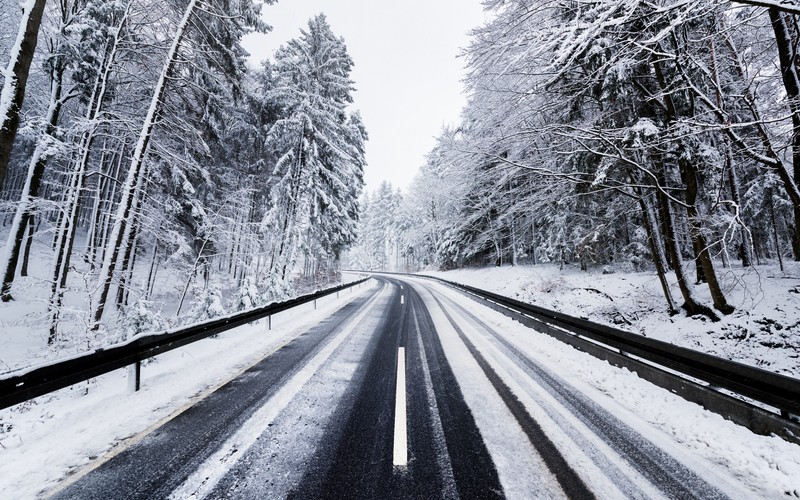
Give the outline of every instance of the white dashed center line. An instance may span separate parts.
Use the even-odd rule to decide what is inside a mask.
[[[397,466],[407,467],[408,456],[407,445],[407,429],[406,400],[405,351],[404,347],[398,348],[396,394],[394,433],[394,441],[393,464]]]

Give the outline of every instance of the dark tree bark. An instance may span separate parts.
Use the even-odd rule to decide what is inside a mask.
[[[35,228],[33,224],[34,220],[33,216],[29,216],[28,226],[29,228],[23,253],[23,258],[22,263],[20,269],[20,276],[28,276],[28,268],[31,246],[32,246],[33,236],[35,232]]]
[[[679,161],[679,165],[686,184],[686,207],[689,223],[690,236],[702,271],[709,288],[715,308],[724,314],[729,314],[734,311],[734,307],[728,304],[717,278],[709,250],[708,242],[703,233],[702,222],[697,206],[698,185],[697,172],[692,163],[688,161]]]
[[[679,159],[678,164],[683,182],[686,188],[685,201],[689,227],[689,231],[695,253],[700,264],[697,269],[701,269],[710,291],[715,308],[724,314],[731,314],[735,310],[727,301],[717,279],[707,242],[702,230],[702,223],[696,203],[699,190],[698,179],[698,173],[692,162]],[[665,106],[667,123],[675,123],[677,119],[677,112],[660,63],[655,57],[652,62],[657,81],[660,88]],[[660,197],[667,198],[663,191],[659,191]],[[673,261],[673,265],[681,263]]]
[[[674,315],[678,313],[671,293],[666,275],[665,257],[663,251],[660,241],[659,235],[656,234],[656,226],[651,219],[652,215],[650,208],[639,192],[639,202],[642,213],[642,219],[647,233],[653,259],[664,296],[668,306],[669,315]]]
[[[686,278],[680,253],[677,243],[671,209],[669,203],[669,199],[663,190],[666,186],[663,172],[659,170],[658,179],[663,189],[657,189],[658,209],[662,226],[664,233],[665,250],[668,262],[671,264],[684,300],[682,307],[686,310],[689,316],[693,316],[698,314],[702,314],[715,321],[719,320],[718,316],[709,308],[697,302],[694,297],[689,283]]]
[[[34,164],[29,170],[30,179],[23,187],[23,192],[20,197],[20,203],[24,205],[17,209],[23,211],[20,222],[13,230],[15,234],[9,235],[11,245],[8,249],[7,262],[3,276],[0,294],[0,299],[4,302],[12,301],[11,289],[14,279],[27,226],[32,219],[30,202],[38,196],[42,180],[48,159],[39,149],[44,146],[39,144],[31,160]],[[51,100],[44,132],[48,136],[53,134],[58,123],[63,102],[61,98],[62,90],[62,83],[64,68],[62,62],[58,56],[53,64],[51,76]],[[27,265],[24,272],[23,276],[27,274]]]
[[[8,103],[8,108],[0,110],[0,165],[0,187],[2,187],[7,171],[8,163],[20,121],[20,112],[23,104],[28,76],[37,43],[39,30],[46,0],[34,0],[30,12],[24,12],[20,25],[21,42],[16,53],[12,53],[0,100]]]

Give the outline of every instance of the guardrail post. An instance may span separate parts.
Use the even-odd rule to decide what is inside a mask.
[[[314,308],[316,311],[317,307],[317,299],[314,299]]]
[[[268,318],[268,330],[270,330],[271,332],[272,326],[272,315],[269,315]]]
[[[134,390],[138,392],[140,390],[141,384],[141,360],[137,360],[135,364],[135,381]]]

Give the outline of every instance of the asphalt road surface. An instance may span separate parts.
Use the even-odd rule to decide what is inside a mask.
[[[421,498],[703,498],[727,498],[723,488],[651,441],[531,357],[475,314],[478,304],[422,281],[378,276],[379,283],[317,325],[267,357],[240,376],[56,493],[55,498],[103,499],[202,498]]]

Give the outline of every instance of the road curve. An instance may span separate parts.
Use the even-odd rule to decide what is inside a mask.
[[[474,313],[480,305],[444,287],[419,280],[377,276],[378,283],[324,321],[285,345],[215,392],[57,492],[53,498],[382,498],[724,498],[746,494],[717,478],[704,477],[691,465],[660,447],[525,352],[504,334]]]

